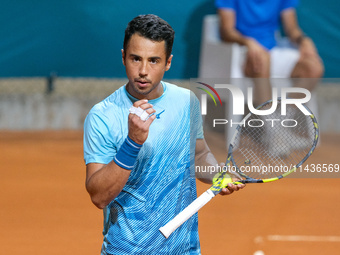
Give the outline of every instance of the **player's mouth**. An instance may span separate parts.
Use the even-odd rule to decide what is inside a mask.
[[[138,85],[138,86],[142,88],[147,87],[149,86],[151,82],[150,80],[140,79],[136,79],[135,81]]]

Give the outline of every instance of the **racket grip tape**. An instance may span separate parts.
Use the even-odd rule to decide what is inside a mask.
[[[186,221],[201,208],[206,204],[215,196],[213,192],[209,189],[197,198],[189,205],[182,211],[170,221],[165,225],[159,229],[159,230],[163,235],[167,239],[171,234],[173,232]]]

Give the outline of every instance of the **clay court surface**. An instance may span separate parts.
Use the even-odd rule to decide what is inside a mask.
[[[9,132],[1,131],[0,138],[1,177],[0,182],[1,191],[0,204],[0,254],[23,254],[41,255],[52,254],[92,255],[99,254],[102,241],[102,212],[92,204],[84,187],[85,169],[82,154],[82,131]],[[243,190],[229,197],[218,196],[199,212],[199,226],[202,254],[241,254],[249,255],[258,250],[263,250],[265,254],[309,254],[339,254],[340,246],[340,178],[289,178],[276,182],[265,184],[249,185]],[[320,145],[307,163],[340,164],[340,136],[323,134]],[[218,137],[210,137],[210,141],[215,143],[212,149],[220,161],[224,161],[224,150]],[[198,194],[202,193],[208,186],[198,182]]]

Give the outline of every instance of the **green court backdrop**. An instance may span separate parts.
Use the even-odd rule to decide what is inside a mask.
[[[132,0],[121,1],[111,0],[92,1],[84,0],[1,0],[0,17],[0,77],[36,77],[47,76],[54,71],[58,76],[69,77],[94,77],[117,78],[126,77],[121,61],[121,52],[124,30],[128,21],[140,14],[152,13],[158,15],[168,21],[176,31],[175,45],[173,51],[174,58],[172,67],[165,78],[179,79],[197,78],[198,69],[202,22],[204,15],[215,13],[214,0],[182,0],[162,1],[146,0],[142,1]],[[321,2],[316,0],[300,0],[298,11],[300,24],[306,33],[314,39],[326,68],[325,77],[339,77],[340,53],[339,43],[340,39],[340,0],[326,0]]]

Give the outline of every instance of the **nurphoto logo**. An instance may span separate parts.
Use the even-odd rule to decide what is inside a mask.
[[[267,119],[263,118],[249,120],[245,123],[233,122],[229,115],[229,119],[213,119],[213,128],[217,125],[224,125],[228,124],[232,127],[234,125],[246,125],[252,127],[262,127],[267,123],[273,128],[279,121],[282,127],[296,127],[298,124],[297,120],[291,118],[281,119],[272,117],[276,114],[283,116],[287,116],[287,105],[294,105],[305,115],[310,115],[309,111],[302,105],[306,103],[311,99],[311,94],[309,90],[303,88],[293,87],[272,88],[272,103],[270,108],[259,109],[253,105],[253,87],[247,87],[245,96],[241,88],[231,84],[215,84],[212,86],[206,83],[200,82],[196,82],[204,86],[207,88],[196,87],[205,92],[200,95],[201,113],[202,116],[207,115],[208,106],[207,99],[208,94],[213,100],[216,107],[217,105],[214,95],[210,91],[214,93],[220,102],[221,107],[223,105],[221,98],[228,98],[228,100],[232,100],[232,115],[245,115],[245,105],[247,105],[249,112],[259,116],[271,115],[271,118]],[[302,98],[288,98],[290,93],[299,93]],[[281,96],[279,101],[278,97],[279,91]]]
[[[307,89],[295,87],[285,87],[281,89],[281,115],[286,115],[286,108],[287,104],[294,104],[306,115],[310,114],[303,105],[303,104],[308,102],[311,98],[311,92]],[[215,84],[213,88],[210,84],[209,87],[217,96],[220,101],[222,107],[222,103],[220,98],[220,94],[225,93],[229,91],[231,94],[233,102],[233,115],[244,115],[245,112],[244,107],[246,102],[244,94],[242,90],[238,87],[234,85],[228,84]],[[273,103],[271,109],[262,110],[258,110],[254,107],[253,102],[253,88],[248,86],[247,91],[247,104],[249,109],[251,113],[258,115],[268,115],[274,113],[277,107],[278,101],[278,88],[272,87],[272,93]],[[204,94],[202,94],[200,99],[201,103],[201,114],[206,116],[207,112],[207,96]],[[290,93],[300,93],[306,96],[303,98],[289,98],[287,95]],[[211,93],[205,89],[198,87],[200,89],[204,91],[212,97],[216,106],[216,102]],[[215,89],[224,89],[219,95]],[[209,84],[201,83],[199,83],[206,86]]]

